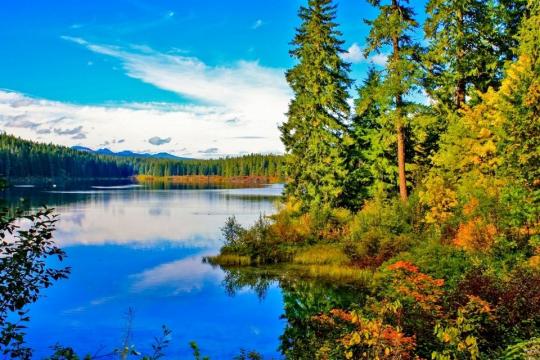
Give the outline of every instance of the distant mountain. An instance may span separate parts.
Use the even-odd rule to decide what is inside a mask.
[[[109,149],[105,148],[94,150],[86,147],[80,146],[73,146],[72,149],[80,151],[89,152],[104,155],[124,157],[152,158],[159,159],[182,160],[190,160],[193,158],[179,157],[168,153],[162,152],[154,154],[144,153],[138,153],[127,150],[122,151],[118,152],[114,152]]]

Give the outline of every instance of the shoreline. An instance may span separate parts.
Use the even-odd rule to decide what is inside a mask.
[[[159,177],[148,175],[138,175],[134,177],[136,182],[141,183],[161,182],[179,184],[236,184],[234,185],[242,184],[247,185],[251,184],[256,185],[273,184],[282,183],[284,179],[276,176],[233,176],[209,175],[195,175],[167,176]]]

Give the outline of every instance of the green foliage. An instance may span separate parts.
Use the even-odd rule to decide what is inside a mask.
[[[398,172],[398,182],[400,197],[405,201],[408,196],[406,173],[408,138],[406,131],[411,112],[415,105],[408,101],[409,97],[418,87],[420,75],[418,71],[418,58],[419,46],[413,40],[413,32],[418,25],[414,17],[414,11],[408,4],[409,0],[392,0],[388,1],[373,0],[369,2],[379,10],[378,18],[366,22],[371,28],[367,41],[366,55],[375,52],[379,53],[388,46],[392,50],[386,66],[384,78],[377,90],[375,98],[379,100],[385,109],[378,121],[383,124],[382,129],[394,129],[397,151],[395,155]]]
[[[380,99],[380,89],[383,81],[381,72],[370,67],[367,77],[362,86],[358,88],[358,96],[355,102],[355,116],[353,117],[350,131],[353,142],[348,150],[350,173],[347,179],[347,197],[352,208],[360,208],[365,200],[371,196],[379,189],[391,190],[395,188],[397,176],[397,168],[393,149],[395,145],[394,130],[387,122],[380,121],[386,109],[384,98]]]
[[[343,53],[341,35],[335,22],[335,7],[330,0],[308,0],[308,6],[300,8],[299,15],[302,22],[292,43],[293,48],[289,54],[299,62],[286,73],[287,80],[293,91],[294,96],[289,106],[287,121],[280,126],[281,138],[287,152],[286,173],[289,180],[286,190],[287,195],[299,200],[306,209],[324,204],[339,205],[344,191],[344,182],[347,175],[347,169],[345,161],[345,145],[348,140],[346,121],[349,116],[348,96],[347,90],[351,83],[348,75],[349,65],[339,57]]]
[[[501,357],[501,359],[506,360],[531,360],[536,359],[540,357],[540,338],[533,338],[528,340],[519,342],[519,343],[509,346]]]
[[[205,356],[201,356],[201,353],[199,348],[196,342],[192,341],[189,345],[193,351],[193,355],[195,360],[209,360],[209,357]]]
[[[490,87],[499,87],[502,76],[504,60],[512,59],[512,47],[517,30],[513,23],[519,23],[524,13],[520,11],[523,1],[507,1],[505,5],[505,16],[499,16],[501,9],[495,1],[473,0],[430,0],[426,7],[428,18],[425,24],[425,32],[429,45],[423,61],[426,68],[426,90],[437,102],[438,110],[446,117],[463,106],[472,95],[475,99],[478,91],[485,92]],[[516,8],[508,7],[515,4]],[[511,27],[506,23],[511,22]]]
[[[54,352],[51,356],[46,358],[45,360],[79,360],[81,359],[75,352],[72,348],[68,347],[64,347],[58,344],[53,347]],[[82,359],[87,360],[91,360],[92,358],[89,354]]]
[[[258,352],[254,351],[247,351],[243,349],[241,349],[240,352],[241,353],[233,358],[235,360],[263,360],[263,358]]]
[[[53,238],[57,216],[52,209],[45,208],[29,214],[25,214],[16,210],[14,214],[5,209],[0,210],[0,350],[4,356],[20,359],[30,359],[33,351],[25,345],[24,337],[25,325],[29,320],[26,306],[38,300],[41,290],[49,287],[56,281],[67,277],[70,271],[69,267],[57,269],[49,265],[51,260],[55,259],[62,261],[65,256],[64,251],[57,247]]]
[[[282,262],[290,260],[292,255],[287,246],[273,233],[269,219],[261,215],[252,227],[246,230],[239,225],[234,217],[228,219],[226,225],[222,230],[223,234],[225,238],[225,242],[221,250],[221,255],[240,255],[241,257],[215,257],[210,260],[221,265],[220,260],[228,261],[232,259],[241,263],[245,263],[245,257],[249,257],[251,264],[268,264]]]

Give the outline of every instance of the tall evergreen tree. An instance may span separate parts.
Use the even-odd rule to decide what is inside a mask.
[[[429,44],[424,60],[426,71],[426,87],[429,94],[442,109],[445,114],[462,108],[468,97],[475,98],[478,91],[485,92],[490,87],[498,88],[502,79],[505,60],[514,60],[514,52],[517,45],[517,32],[526,8],[526,0],[501,0],[497,1],[475,0],[429,0],[426,7],[427,19],[424,26],[426,38]]]
[[[306,7],[301,7],[299,13],[302,22],[292,43],[294,48],[290,51],[291,56],[298,60],[298,64],[287,72],[286,78],[294,93],[294,97],[289,106],[288,119],[280,128],[282,134],[281,138],[287,151],[287,173],[290,179],[286,189],[288,195],[302,201],[306,207],[322,204],[339,205],[344,189],[344,183],[347,173],[344,152],[344,144],[347,135],[346,122],[350,112],[347,102],[348,94],[347,90],[351,84],[348,74],[350,66],[339,57],[343,53],[341,35],[335,22],[336,9],[331,0],[309,0]]]
[[[385,2],[378,0],[368,0],[371,4],[379,9],[379,15],[374,21],[366,21],[371,27],[366,54],[382,51],[386,47],[390,47],[392,51],[386,68],[386,75],[380,88],[381,96],[387,96],[391,111],[384,115],[394,126],[396,132],[398,175],[398,184],[401,199],[405,201],[408,197],[406,175],[406,141],[405,130],[408,104],[406,98],[414,88],[417,81],[417,62],[415,57],[419,49],[412,39],[412,32],[417,26],[412,8],[408,6],[409,0],[392,0]]]
[[[394,186],[397,172],[394,153],[391,149],[396,143],[393,137],[394,129],[389,124],[381,122],[381,118],[385,111],[384,104],[377,96],[383,81],[381,72],[371,67],[364,82],[357,90],[358,96],[355,100],[355,110],[351,122],[350,131],[353,142],[348,150],[348,163],[350,167],[350,173],[347,183],[347,197],[353,202],[352,207],[357,208],[361,206],[363,201],[379,189],[387,189]]]

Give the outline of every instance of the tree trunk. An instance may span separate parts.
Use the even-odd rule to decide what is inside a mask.
[[[463,31],[463,13],[461,9],[457,9],[457,17],[458,39],[456,59],[457,63],[456,69],[457,71],[458,79],[456,83],[455,96],[455,103],[456,109],[461,109],[465,103],[466,89],[466,82],[464,76],[464,71],[463,60],[464,56],[463,39],[464,36]]]
[[[405,137],[403,123],[403,103],[402,94],[400,91],[395,95],[396,107],[396,122],[397,144],[397,151],[398,169],[399,181],[398,181],[401,200],[405,202],[408,198],[405,167],[406,163],[405,156]],[[393,49],[393,60],[398,63],[400,54],[399,37],[398,33],[394,33],[392,37]],[[398,11],[398,5],[397,0],[392,0],[392,6],[394,11]]]
[[[397,154],[398,164],[399,186],[400,196],[403,201],[407,201],[408,197],[407,187],[406,182],[406,177],[405,166],[406,162],[405,155],[405,137],[403,123],[403,116],[400,108],[397,108],[397,120],[396,124],[397,142]],[[401,107],[402,105],[401,95],[398,96],[397,106]]]

